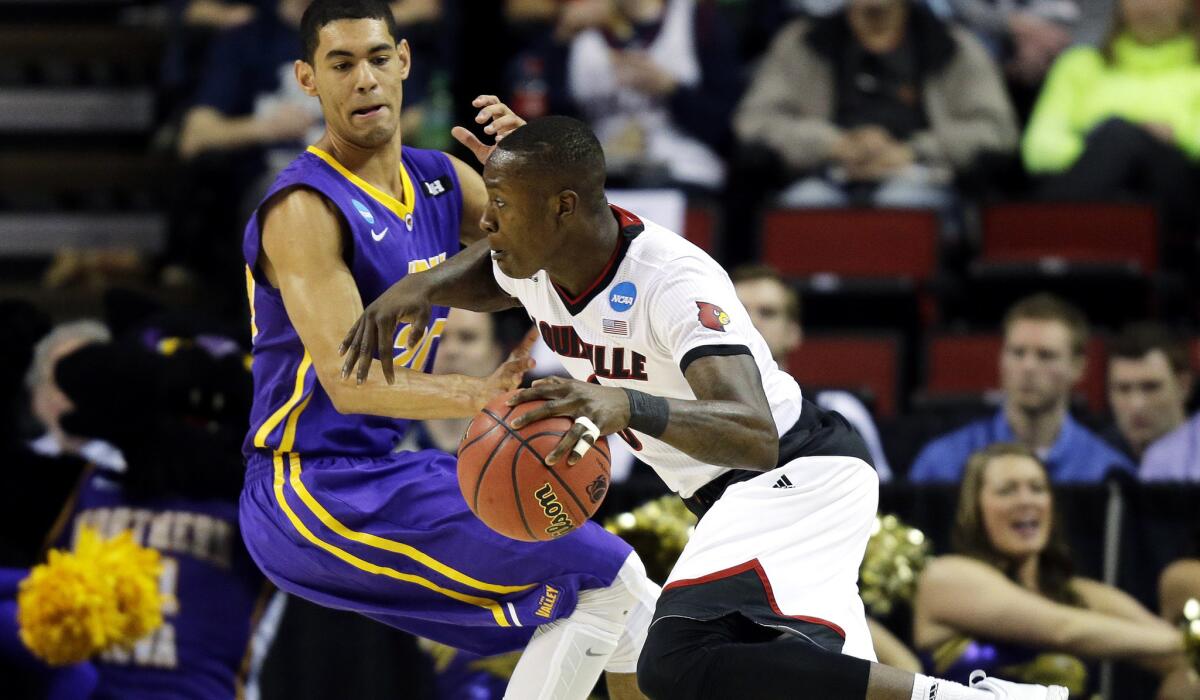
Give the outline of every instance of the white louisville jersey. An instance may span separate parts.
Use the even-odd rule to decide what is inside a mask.
[[[683,373],[692,362],[704,356],[750,354],[756,362],[779,434],[786,432],[801,415],[801,390],[792,377],[777,367],[764,340],[754,328],[726,272],[707,254],[672,231],[612,206],[621,230],[616,250],[598,279],[576,298],[551,282],[545,270],[528,279],[509,278],[493,263],[494,274],[501,288],[521,302],[547,343],[573,378],[603,385],[633,389],[661,397],[691,400],[696,398]],[[685,499],[728,468],[702,463],[661,441],[635,431],[628,431],[637,456],[655,469],[669,487]]]

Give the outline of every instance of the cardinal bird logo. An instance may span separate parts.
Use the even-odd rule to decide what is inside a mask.
[[[729,315],[719,307],[710,303],[697,301],[696,303],[699,310],[698,315],[698,319],[701,324],[707,328],[717,331],[724,332],[725,330],[724,326],[728,325],[730,321]]]

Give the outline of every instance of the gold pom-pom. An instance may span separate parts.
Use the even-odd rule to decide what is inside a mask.
[[[1200,600],[1191,597],[1184,605],[1182,623],[1185,640],[1185,650],[1195,672],[1200,674]]]
[[[611,518],[605,524],[606,529],[622,538],[633,547],[645,565],[649,577],[660,584],[666,579],[694,530],[697,519],[676,496],[665,496],[642,505],[630,512],[622,513]]]
[[[113,646],[129,646],[162,624],[161,599],[157,586],[161,565],[157,551],[138,546],[127,531],[109,540],[103,540],[93,528],[82,528],[74,551],[51,550],[47,563],[36,566],[20,585],[18,596],[18,619],[21,639],[34,655],[53,666],[67,665],[83,661]]]
[[[877,516],[860,570],[860,593],[864,603],[874,616],[887,616],[897,601],[911,600],[915,593],[917,577],[929,561],[931,550],[929,543],[921,531],[906,525],[893,515]]]

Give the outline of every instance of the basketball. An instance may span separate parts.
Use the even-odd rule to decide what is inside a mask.
[[[545,541],[560,537],[580,526],[596,512],[608,489],[610,477],[610,452],[606,439],[602,436],[576,464],[568,466],[566,456],[553,466],[546,465],[544,459],[574,424],[571,418],[560,416],[543,419],[515,431],[509,424],[518,417],[542,405],[546,401],[533,401],[510,407],[505,403],[514,391],[495,398],[472,420],[460,445],[458,453],[458,478],[461,491],[471,510],[494,531],[516,540]]]

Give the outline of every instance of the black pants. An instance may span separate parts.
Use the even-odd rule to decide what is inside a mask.
[[[1159,209],[1164,230],[1168,235],[1194,237],[1200,219],[1200,206],[1195,195],[1197,180],[1195,169],[1181,150],[1161,141],[1141,127],[1115,117],[1098,125],[1088,134],[1084,152],[1067,172],[1049,178],[1042,184],[1041,193],[1046,199],[1065,200],[1108,200],[1135,197],[1154,202]]]
[[[811,698],[815,700],[865,700],[871,664],[861,659],[825,650],[807,641],[792,637],[780,640],[778,631],[758,625],[737,613],[709,621],[702,621],[679,617],[663,617],[652,625],[638,663],[638,683],[643,693],[653,700],[731,699],[754,700]]]

